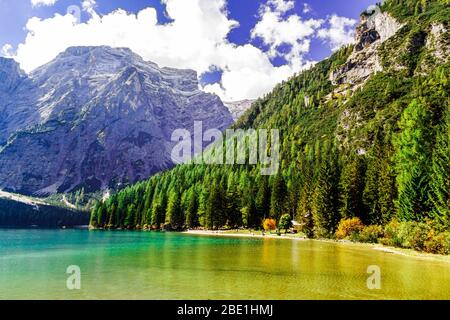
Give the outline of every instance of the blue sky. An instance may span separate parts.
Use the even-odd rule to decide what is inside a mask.
[[[77,0],[0,0],[0,47],[2,55],[15,58],[27,72],[49,61],[70,45],[95,45],[128,46],[147,60],[151,60],[161,65],[183,68],[192,68],[199,72],[205,89],[218,94],[228,100],[238,100],[244,98],[254,98],[269,91],[278,82],[313,63],[329,56],[337,47],[351,41],[354,28],[361,12],[373,4],[375,0],[227,0]],[[80,8],[80,21],[68,23],[67,10],[72,5]],[[241,78],[248,78],[244,83],[239,83]],[[248,89],[239,88],[245,83]]]

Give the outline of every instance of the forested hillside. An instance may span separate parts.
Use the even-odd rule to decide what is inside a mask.
[[[31,227],[48,228],[57,228],[66,227],[70,228],[76,226],[86,226],[89,222],[89,214],[86,212],[82,212],[63,207],[40,203],[38,204],[28,203],[6,198],[0,198],[0,227],[5,228],[27,228]]]
[[[198,227],[217,229],[225,227],[261,228],[263,219],[270,217],[279,222],[281,216],[287,214],[302,224],[303,232],[309,237],[349,238],[353,240],[374,241],[433,252],[450,253],[450,175],[449,168],[450,158],[449,61],[449,41],[448,24],[450,13],[448,1],[388,0],[381,7],[380,16],[385,19],[395,18],[395,35],[384,38],[381,32],[374,40],[371,13],[363,13],[357,44],[341,49],[325,61],[279,85],[268,95],[258,100],[236,124],[236,128],[256,128],[279,129],[281,140],[279,173],[274,176],[261,176],[258,165],[182,165],[123,190],[106,201],[96,205],[91,216],[91,226],[103,228],[155,229],[165,228],[175,230]]]

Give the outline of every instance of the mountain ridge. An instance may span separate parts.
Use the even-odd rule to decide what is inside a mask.
[[[179,70],[171,68],[160,68],[155,64],[144,60],[129,49],[104,47],[73,47],[60,54],[51,62],[35,70],[21,81],[26,84],[16,88],[9,101],[0,106],[7,116],[2,121],[9,124],[0,133],[0,141],[4,145],[0,150],[0,187],[6,190],[28,194],[48,195],[57,192],[65,192],[85,188],[87,192],[110,188],[144,179],[157,172],[173,166],[170,155],[173,144],[171,134],[177,128],[192,130],[195,121],[203,121],[205,130],[212,128],[225,129],[233,122],[230,113],[217,96],[205,93],[199,89],[197,75],[194,70]],[[23,106],[18,108],[15,101],[21,101]]]

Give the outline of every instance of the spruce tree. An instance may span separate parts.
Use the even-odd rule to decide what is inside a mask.
[[[403,112],[399,125],[401,131],[395,141],[396,149],[395,159],[396,163],[398,195],[398,215],[400,220],[409,221],[411,220],[420,221],[424,219],[428,210],[429,170],[428,166],[429,158],[430,128],[429,113],[423,101],[415,99],[410,104]]]
[[[365,164],[362,156],[355,155],[350,159],[345,159],[347,160],[342,171],[340,181],[340,213],[343,218],[359,217],[363,222],[367,222],[366,212],[367,212],[363,205],[364,178],[365,174]]]
[[[184,217],[183,212],[181,207],[180,196],[177,190],[171,190],[169,193],[169,197],[167,206],[166,211],[166,224],[169,224],[171,229],[176,230],[181,230],[184,226]]]
[[[278,172],[274,179],[271,193],[270,210],[270,216],[277,221],[282,214],[285,208],[286,195],[287,195],[286,185],[283,176],[281,172]]]
[[[188,192],[187,198],[186,219],[186,224],[188,228],[194,228],[198,226],[199,225],[197,213],[198,211],[198,203],[196,194],[193,188],[190,188]]]
[[[261,176],[259,180],[258,181],[258,189],[255,202],[256,208],[258,215],[262,220],[270,214],[270,195],[269,180],[268,176]]]
[[[314,223],[314,235],[317,237],[332,237],[340,218],[338,211],[338,186],[339,176],[336,155],[333,151],[330,156],[323,158],[313,196],[312,214]]]
[[[450,228],[450,110],[445,113],[445,119],[444,123],[440,125],[436,138],[436,141],[432,158],[432,164],[429,196],[431,207],[431,215],[447,228]]]

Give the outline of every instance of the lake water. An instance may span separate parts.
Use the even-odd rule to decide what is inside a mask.
[[[0,230],[0,299],[430,299],[435,298],[450,299],[450,263],[445,261],[427,260],[378,251],[368,246],[308,241],[214,237],[169,233],[125,232],[93,232],[81,230]],[[68,290],[66,268],[71,265],[79,266],[81,271],[81,290]],[[372,265],[379,266],[381,273],[381,290],[369,290],[367,286],[367,268]]]

